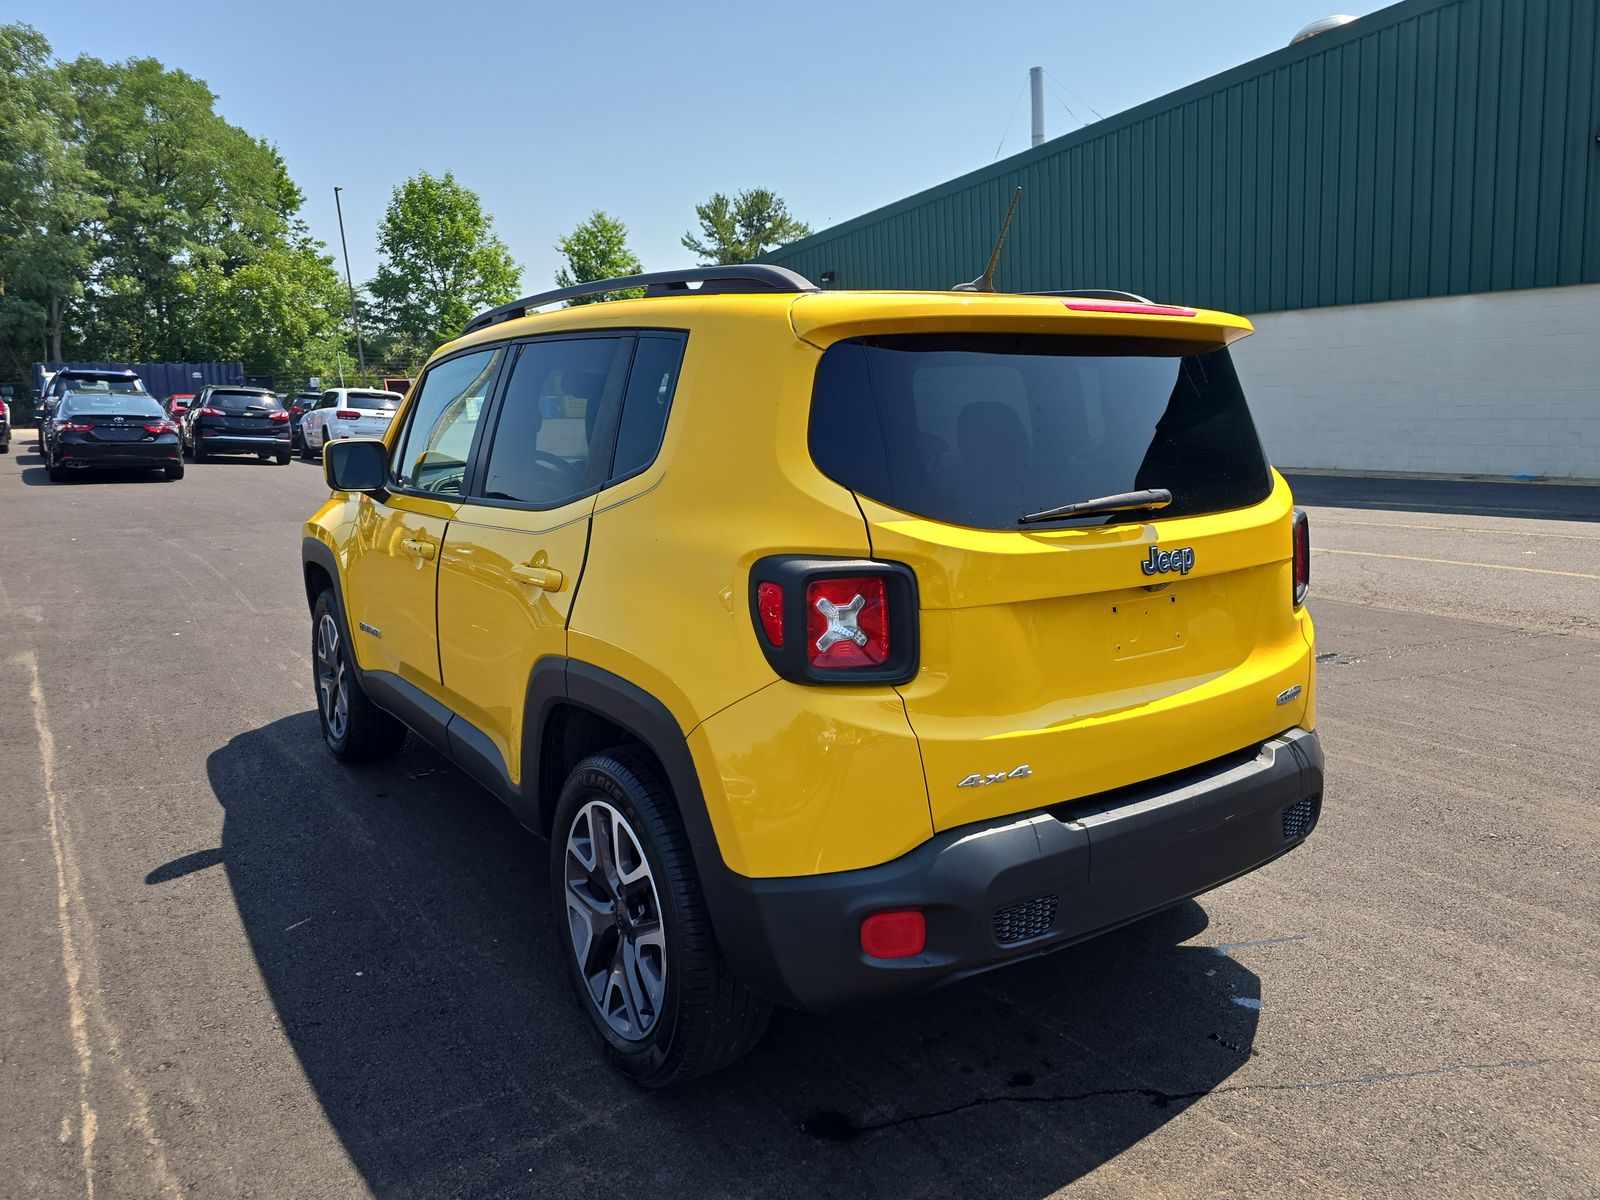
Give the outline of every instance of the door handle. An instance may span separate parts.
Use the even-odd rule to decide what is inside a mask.
[[[511,567],[511,573],[520,580],[546,591],[557,592],[562,588],[564,581],[564,574],[556,569],[540,565],[522,564]]]
[[[403,540],[402,546],[409,552],[424,560],[434,560],[438,551],[436,544],[424,538]]]

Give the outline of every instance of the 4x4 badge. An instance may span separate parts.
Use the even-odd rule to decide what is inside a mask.
[[[1011,780],[1030,777],[1032,773],[1030,765],[1024,764],[1016,767],[1009,772],[999,772],[991,774],[974,774],[970,775],[958,783],[957,787],[979,787]]]
[[[1152,545],[1149,550],[1149,557],[1140,564],[1142,572],[1147,575],[1177,571],[1183,575],[1187,575],[1194,565],[1195,555],[1191,546],[1169,551],[1161,551]]]

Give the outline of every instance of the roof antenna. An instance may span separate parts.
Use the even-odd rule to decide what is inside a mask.
[[[1003,248],[1023,190],[1021,186],[1016,189],[986,270],[983,275],[972,281],[955,285],[951,290],[967,292],[995,292],[993,282]]]

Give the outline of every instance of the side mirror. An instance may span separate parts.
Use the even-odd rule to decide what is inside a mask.
[[[388,479],[388,461],[386,447],[382,441],[375,439],[346,439],[329,442],[324,450],[324,475],[329,488],[339,491],[373,493],[385,490]]]

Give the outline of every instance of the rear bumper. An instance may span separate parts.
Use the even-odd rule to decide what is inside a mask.
[[[180,443],[175,435],[164,441],[152,442],[116,443],[93,445],[77,442],[59,442],[54,448],[58,465],[71,469],[94,468],[119,469],[159,469],[180,464],[182,460]]]
[[[288,431],[276,435],[214,434],[201,429],[200,438],[208,450],[231,450],[265,452],[285,451],[291,449],[291,437]]]
[[[1069,945],[1194,896],[1262,866],[1304,842],[1320,813],[1324,761],[1316,734],[1297,727],[1254,748],[1161,780],[1047,810],[947,831],[892,862],[872,868],[801,878],[752,879],[726,872],[707,890],[722,950],[745,984],[778,1003],[814,1010],[919,990]],[[923,909],[927,925],[927,949],[915,958],[872,960],[859,948],[860,921],[875,912],[902,908]]]

